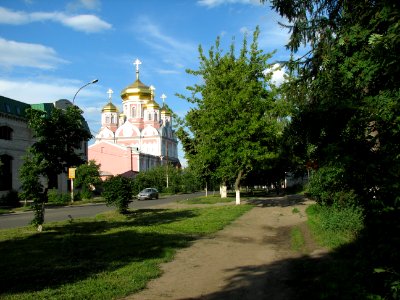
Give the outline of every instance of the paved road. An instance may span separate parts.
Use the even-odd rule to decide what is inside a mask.
[[[75,219],[79,218],[95,216],[97,214],[116,209],[113,207],[108,207],[104,204],[89,204],[91,205],[72,206],[45,209],[45,222],[61,221],[69,219],[69,215]],[[33,218],[33,212],[23,212],[19,213],[0,215],[0,229],[13,228],[27,226]],[[140,209],[149,208],[183,199],[188,199],[200,196],[206,194],[203,192],[196,192],[198,193],[177,195],[167,197],[156,200],[137,201],[137,199],[130,204],[130,208]]]

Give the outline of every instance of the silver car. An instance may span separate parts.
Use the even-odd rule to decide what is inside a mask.
[[[159,197],[159,194],[157,189],[153,188],[147,188],[143,190],[137,195],[138,200],[156,199],[160,198]]]

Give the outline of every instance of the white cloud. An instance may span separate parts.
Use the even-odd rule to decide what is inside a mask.
[[[15,12],[2,7],[0,7],[0,23],[5,24],[16,25],[25,24],[29,22],[29,16],[26,14],[22,12]]]
[[[59,99],[67,99],[71,100],[79,88],[83,85],[80,81],[68,79],[48,78],[40,80],[20,79],[8,79],[0,78],[0,95],[24,102],[29,103],[53,102]],[[92,87],[81,90],[75,100],[77,102],[79,101],[78,105],[84,107],[86,102],[92,106],[95,99],[102,103],[105,102],[103,94],[98,91],[98,89]]]
[[[96,16],[94,15],[76,15],[78,16],[66,17],[61,19],[60,22],[66,26],[70,27],[78,31],[82,31],[88,33],[94,33],[99,32],[110,29],[112,28],[111,24],[108,23],[102,20]]]
[[[243,4],[260,5],[260,1],[258,0],[198,0],[197,3],[202,6],[205,6],[211,8],[221,5],[228,4],[234,4],[236,3]]]
[[[138,34],[140,39],[150,47],[157,52],[163,56],[163,61],[172,65],[176,68],[181,68],[186,65],[186,61],[190,61],[196,55],[197,51],[197,46],[193,44],[187,42],[183,42],[171,36],[166,35],[157,25],[152,22],[149,18],[143,16],[138,18],[136,23],[134,27]]]
[[[239,30],[239,32],[245,35],[249,35],[251,33],[251,29],[250,31],[247,27],[243,26],[245,27],[241,27]]]
[[[15,67],[31,67],[43,69],[54,69],[58,64],[63,63],[68,62],[58,57],[56,52],[53,48],[47,47],[43,45],[37,44],[23,43],[4,39],[0,37],[0,65],[6,68]]]
[[[279,65],[281,64],[274,64],[271,68],[264,71],[265,74],[272,72],[272,76],[271,81],[272,83],[278,86],[282,84],[285,80],[284,75],[285,77],[285,68],[283,68]]]
[[[94,33],[104,31],[112,28],[112,25],[102,20],[98,17],[94,15],[68,15],[64,13],[60,12],[35,12],[31,13],[21,12],[12,11],[2,7],[0,7],[0,24],[21,25],[34,22],[51,21],[55,22],[74,29],[75,30],[84,32],[89,33]]]

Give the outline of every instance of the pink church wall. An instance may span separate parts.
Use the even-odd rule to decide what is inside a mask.
[[[102,172],[110,173],[113,175],[128,173],[131,171],[138,171],[138,155],[136,154],[131,155],[131,149],[126,149],[106,143],[100,142],[89,147],[88,152],[88,156],[89,160],[95,160],[97,164],[101,164],[101,168]]]

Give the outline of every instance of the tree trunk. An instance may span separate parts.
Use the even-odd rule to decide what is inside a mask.
[[[208,190],[207,183],[206,181],[205,191],[205,195],[207,198],[208,194]]]
[[[220,192],[221,198],[227,198],[227,188],[226,183],[223,183],[220,187]]]
[[[243,171],[241,170],[240,170],[237,177],[235,181],[235,187],[236,201],[236,205],[239,205],[240,203],[240,183]]]

